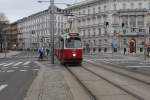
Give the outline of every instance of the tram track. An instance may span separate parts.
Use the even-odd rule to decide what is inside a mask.
[[[84,89],[89,96],[90,98],[90,100],[98,100],[94,94],[87,88],[84,84],[73,72],[68,66],[65,66],[65,67],[68,71],[68,72],[72,73],[71,74],[78,82]]]
[[[149,73],[145,73],[140,71],[135,70],[138,68],[134,68],[120,67],[121,66],[125,66],[123,65],[118,65],[108,61],[104,62],[100,62],[102,63],[106,65],[106,64],[112,67],[115,67],[116,69],[116,67],[120,69],[123,69],[129,71],[138,73],[144,75],[150,76],[150,74]]]
[[[117,84],[114,83],[102,76],[98,74],[93,71],[90,70],[83,66],[77,66],[80,67],[89,72],[90,73],[91,73],[97,77],[103,80],[112,85],[120,90],[124,91],[124,92],[133,97],[137,99],[135,100],[145,100],[143,98],[138,95],[133,93],[122,87]],[[91,98],[94,98],[90,100],[99,100],[96,96],[96,94],[95,96],[89,88],[88,90],[88,88],[84,83],[81,79],[80,81],[80,77],[79,79],[78,76],[74,73],[72,69],[70,69],[70,67],[65,66],[68,71],[76,78],[74,79],[78,79],[77,80],[84,88],[88,93],[89,94],[91,95]]]
[[[135,97],[139,99],[137,100],[150,100],[146,98],[149,98],[147,97],[142,96],[142,94],[140,94],[135,92],[134,93],[132,89],[128,88],[126,90],[126,87],[122,87],[122,86],[116,83],[113,82],[115,81],[110,80],[108,77],[101,75],[94,71],[91,70],[93,69],[90,69],[84,66],[82,66],[84,69],[89,71],[97,76],[98,76],[110,83],[119,88],[123,90],[129,94],[130,94]],[[135,81],[139,83],[137,84],[142,84],[140,83],[144,84],[141,86],[146,87],[148,87],[146,86],[150,87],[150,83],[148,82],[146,82],[143,80],[130,76],[123,73],[118,72],[115,70],[110,69],[105,66],[101,65],[94,64],[90,62],[87,62],[90,64],[94,66],[95,67],[99,68],[99,71],[102,67],[103,70],[111,71],[109,72],[114,73],[124,77],[126,77]]]
[[[150,79],[149,75],[137,72],[127,69],[116,66],[118,67],[113,66],[115,65],[111,66],[110,64],[105,64],[102,62],[101,64],[97,63],[87,62],[89,61],[85,61],[83,62],[89,63],[93,65],[94,65],[94,66],[99,68],[99,67],[110,71],[118,74],[123,76],[128,77],[134,80],[141,82],[145,84],[150,85]]]

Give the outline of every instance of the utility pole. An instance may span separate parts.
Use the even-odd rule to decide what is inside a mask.
[[[50,28],[49,26],[49,31],[51,35],[50,34],[51,44],[51,64],[54,64],[54,0],[50,0],[50,6],[49,10],[50,18],[50,26],[49,24]]]
[[[147,55],[146,48],[146,31],[145,29],[144,38],[144,59],[146,62],[146,53]]]
[[[4,41],[5,53],[5,59],[7,57],[6,52],[7,52],[7,48],[6,44],[7,46],[6,42],[6,38],[7,32],[3,32],[5,33],[4,36]]]

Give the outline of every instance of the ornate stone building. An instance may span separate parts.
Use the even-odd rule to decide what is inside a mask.
[[[129,52],[142,53],[144,52],[144,45],[145,43],[149,43],[150,39],[149,35],[149,28],[147,18],[150,8],[150,0],[87,0],[73,5],[66,9],[66,10],[71,12],[74,16],[73,17],[69,17],[69,20],[72,21],[72,30],[70,31],[77,32],[81,33],[83,45],[85,52],[95,53],[104,52],[111,52],[109,53],[116,52],[123,52],[124,48]]]
[[[36,13],[24,18],[17,21],[18,25],[18,32],[19,30],[18,37],[18,48],[21,49],[36,49],[40,47],[50,47],[50,37],[51,33],[49,32],[50,18],[50,13],[48,8],[47,10],[46,10]],[[55,23],[54,27],[55,27],[54,31],[55,31],[54,35],[57,36],[57,35],[62,33],[63,31],[63,23],[64,17],[61,13],[64,11],[56,7],[55,8],[55,20],[54,18]]]

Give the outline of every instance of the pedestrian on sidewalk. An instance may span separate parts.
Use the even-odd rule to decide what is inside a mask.
[[[38,50],[39,56],[39,60],[43,60],[44,52],[43,48],[39,48]]]
[[[46,51],[48,57],[49,54],[49,49],[47,47]]]
[[[124,48],[124,56],[126,53],[126,48]]]

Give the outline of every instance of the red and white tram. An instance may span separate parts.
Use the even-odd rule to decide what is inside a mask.
[[[59,37],[58,40],[58,41],[55,46],[55,54],[59,61],[63,64],[69,64],[67,63],[72,64],[80,64],[82,63],[83,55],[83,49],[81,43],[81,38],[80,38],[78,33],[66,33],[68,34],[64,34],[64,35]]]

